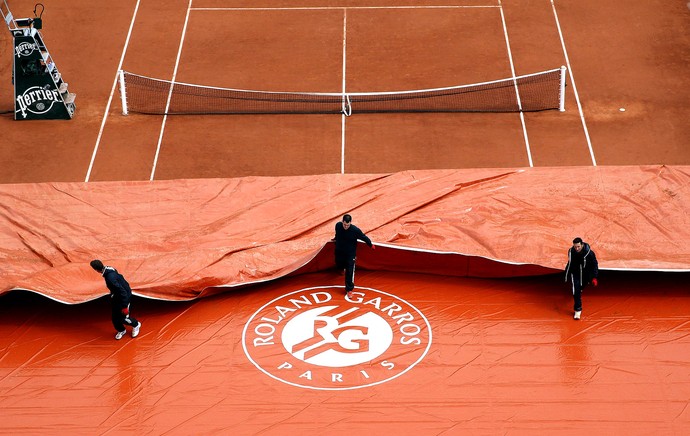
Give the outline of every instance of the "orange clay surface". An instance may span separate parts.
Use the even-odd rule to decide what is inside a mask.
[[[683,1],[411,1],[244,1],[194,0],[94,2],[45,2],[43,37],[78,104],[71,121],[14,122],[11,35],[0,28],[0,312],[0,433],[20,433],[425,435],[456,434],[690,434],[689,220],[690,96],[687,67],[690,56],[690,12]],[[117,68],[157,78],[214,86],[274,91],[361,92],[443,87],[494,80],[555,68],[567,65],[566,111],[514,114],[376,114],[368,115],[162,116],[122,115],[116,82]],[[118,268],[133,285],[132,314],[143,322],[140,337],[115,341],[103,280],[87,266],[92,257]],[[345,299],[342,276],[330,269],[332,226],[348,211],[379,248],[360,247],[355,294]],[[560,273],[571,239],[581,235],[597,252],[602,269],[598,288],[585,288],[583,320],[572,320],[572,296]],[[35,2],[8,0],[15,17],[32,17]]]
[[[8,433],[42,433],[48,429],[78,433],[105,432],[148,434],[380,434],[571,434],[582,431],[592,434],[686,434],[688,426],[690,328],[686,317],[690,307],[687,290],[677,287],[679,276],[656,273],[602,273],[599,288],[585,291],[583,319],[575,322],[569,309],[573,301],[560,275],[518,279],[475,279],[401,273],[358,271],[359,292],[370,299],[351,303],[343,298],[340,274],[327,272],[302,275],[190,302],[165,302],[136,298],[132,314],[143,322],[140,337],[115,341],[108,319],[109,303],[106,298],[71,307],[31,295],[15,293],[2,297],[0,332],[3,338],[2,373],[2,429]],[[316,286],[326,286],[318,291],[333,295],[330,304],[340,311],[354,308],[380,315],[390,301],[367,305],[375,290],[386,292],[415,306],[427,319],[432,332],[430,348],[420,363],[395,379],[372,386],[349,389],[382,377],[383,359],[347,367],[329,367],[295,363],[291,369],[276,369],[290,359],[287,351],[274,346],[269,356],[255,357],[253,329],[248,332],[250,351],[264,370],[289,382],[341,390],[321,390],[291,385],[261,371],[245,355],[243,331],[252,314],[277,297]],[[428,331],[416,334],[426,340],[421,348],[398,345],[384,355],[386,362],[405,367],[424,351]],[[309,296],[314,289],[296,293]],[[277,319],[275,310],[266,317]]]

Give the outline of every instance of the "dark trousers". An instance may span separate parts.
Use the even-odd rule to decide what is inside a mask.
[[[571,274],[572,289],[573,293],[574,303],[574,311],[582,311],[582,298],[581,298],[583,286],[580,280],[579,276],[575,275],[576,274]]]
[[[121,309],[118,305],[112,305],[112,322],[114,327],[118,332],[125,331],[125,324],[131,327],[135,327],[140,323],[130,315],[126,316],[122,314]]]
[[[345,270],[345,288],[346,292],[351,292],[354,288],[355,261],[355,258],[341,257],[337,256],[335,262],[337,267],[339,271]]]

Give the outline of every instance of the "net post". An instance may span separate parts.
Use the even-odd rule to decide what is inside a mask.
[[[565,95],[566,73],[566,67],[561,65],[560,70],[560,78],[559,101],[559,111],[564,112],[565,110]]]
[[[119,69],[118,73],[120,85],[120,91],[122,106],[122,114],[124,115],[128,115],[128,110],[126,98],[126,92],[124,76],[124,71]]]

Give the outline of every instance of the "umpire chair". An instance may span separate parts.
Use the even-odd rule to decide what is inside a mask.
[[[14,87],[15,107],[14,120],[57,119],[71,119],[74,115],[76,108],[75,102],[76,94],[69,92],[68,87],[47,48],[40,30],[42,29],[42,16],[44,8],[41,3],[37,3],[34,10],[34,18],[14,18],[10,10],[6,0],[2,0],[0,4],[0,13],[6,23],[14,41],[14,52],[12,80]],[[40,14],[36,13],[40,6]]]

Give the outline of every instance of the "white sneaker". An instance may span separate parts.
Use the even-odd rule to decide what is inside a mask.
[[[574,315],[574,319],[576,320],[580,320],[581,316],[581,311],[575,311]]]
[[[142,325],[140,321],[137,326],[132,329],[132,336],[133,338],[138,336],[141,326]]]
[[[116,340],[120,340],[126,333],[126,331],[121,331],[116,333],[115,338]]]

